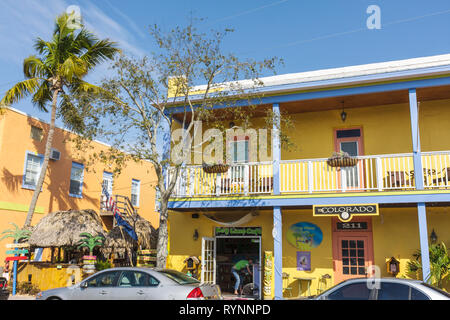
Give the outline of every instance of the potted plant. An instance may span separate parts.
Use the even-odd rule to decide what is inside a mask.
[[[227,164],[219,163],[215,163],[211,164],[203,163],[202,167],[203,167],[204,172],[209,173],[223,173],[227,172],[230,166]]]
[[[94,236],[89,233],[81,233],[80,236],[84,238],[80,240],[78,247],[78,249],[81,249],[85,247],[88,248],[89,252],[89,256],[83,256],[83,261],[85,272],[90,273],[94,272],[95,268],[95,265],[97,257],[93,255],[93,250],[97,247],[102,246],[104,243],[105,238],[102,235],[98,236]]]
[[[351,167],[356,165],[358,160],[354,157],[352,157],[346,152],[341,152],[343,151],[339,152],[333,152],[332,156],[327,160],[327,164],[332,167]]]

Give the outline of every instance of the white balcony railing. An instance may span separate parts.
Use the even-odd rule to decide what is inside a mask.
[[[416,176],[414,170],[413,156],[410,152],[405,154],[396,154],[363,156],[357,157],[357,164],[353,167],[332,167],[328,165],[326,158],[318,159],[284,160],[280,162],[279,180],[281,193],[315,193],[365,191],[411,190],[416,189]],[[173,196],[178,197],[213,196],[263,194],[269,194],[273,192],[273,162],[233,164],[225,174],[210,174],[204,172],[202,166],[182,166]],[[420,175],[425,189],[450,188],[450,151],[441,151],[437,152],[422,152],[422,159],[423,174]],[[168,177],[172,177],[174,168],[170,168]]]
[[[176,184],[173,196],[178,197],[205,196],[239,195],[260,194],[270,194],[273,190],[273,166],[272,162],[265,162],[261,163],[253,163],[233,164],[226,173],[205,173],[201,165],[191,166],[185,166],[181,168]],[[175,168],[169,169],[169,179],[172,179]]]

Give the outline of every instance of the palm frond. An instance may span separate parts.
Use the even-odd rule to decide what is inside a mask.
[[[24,229],[20,229],[15,223],[11,222],[9,223],[14,226],[14,229],[9,229],[5,230],[1,233],[0,234],[4,234],[4,236],[0,238],[0,240],[2,240],[8,238],[13,238],[17,242],[23,239],[27,239],[31,236],[31,231]]]
[[[40,83],[40,79],[36,78],[31,78],[33,79],[28,79],[20,82],[16,84],[10,89],[6,92],[5,96],[1,100],[0,104],[5,105],[10,105],[35,92],[38,88]]]
[[[107,93],[103,88],[89,83],[80,79],[77,79],[73,81],[69,87],[70,87],[71,92],[76,93],[86,93],[96,95],[103,93]]]
[[[23,67],[23,71],[26,78],[47,78],[50,76],[48,71],[49,71],[47,67],[43,62],[43,61],[34,55],[32,55],[25,59],[24,58]]]
[[[121,51],[118,48],[117,43],[106,39],[98,41],[94,44],[88,47],[87,46],[87,51],[79,58],[87,63],[90,69],[103,62],[114,58],[115,55]]]
[[[81,78],[85,75],[87,74],[88,69],[87,65],[83,60],[79,58],[74,55],[73,55],[69,57],[61,64],[58,74],[63,77],[66,81],[70,83],[75,79]]]
[[[48,110],[46,106],[47,104],[48,103],[52,101],[52,95],[49,83],[46,81],[44,82],[43,82],[39,88],[33,96],[32,101],[34,105],[38,107],[39,110],[46,112],[48,112]]]

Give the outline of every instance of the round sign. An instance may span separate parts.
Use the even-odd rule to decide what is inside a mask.
[[[323,234],[321,230],[317,225],[307,222],[300,222],[295,224],[291,225],[286,234],[287,240],[289,243],[298,249],[303,250],[309,250],[316,247],[320,245],[323,239]]]

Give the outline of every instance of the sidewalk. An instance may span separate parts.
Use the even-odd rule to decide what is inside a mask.
[[[15,296],[10,295],[8,298],[8,300],[34,300],[35,298],[35,296],[27,295],[20,295],[16,294]]]

